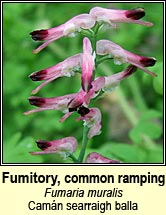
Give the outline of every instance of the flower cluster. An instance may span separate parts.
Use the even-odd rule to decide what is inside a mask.
[[[72,18],[60,26],[44,30],[37,30],[30,33],[33,40],[42,41],[45,42],[32,52],[37,53],[54,41],[62,37],[73,37],[78,33],[87,33],[82,42],[82,52],[73,56],[72,56],[57,64],[48,68],[34,72],[29,77],[34,81],[43,81],[37,88],[32,91],[32,94],[36,94],[43,87],[50,82],[58,78],[65,76],[69,77],[74,76],[76,72],[81,72],[81,85],[78,92],[57,97],[47,98],[32,96],[29,99],[30,104],[38,107],[38,108],[25,112],[26,115],[36,112],[47,110],[58,110],[64,113],[59,122],[64,122],[74,111],[78,113],[79,117],[75,120],[82,120],[88,129],[87,138],[89,139],[101,133],[101,119],[102,117],[99,108],[94,107],[90,107],[91,101],[102,93],[114,89],[119,83],[121,81],[135,73],[138,68],[147,73],[153,76],[157,76],[146,68],[155,64],[156,59],[152,57],[139,56],[126,50],[117,44],[109,40],[104,40],[94,41],[94,37],[88,36],[91,34],[96,35],[101,26],[106,24],[114,28],[118,22],[139,24],[145,26],[152,26],[152,23],[140,20],[145,14],[144,9],[140,8],[129,10],[121,10],[107,9],[99,7],[95,7],[90,10],[89,14],[81,14]],[[77,140],[73,137],[68,137],[58,140],[49,141],[37,140],[37,146],[43,151],[35,152],[31,152],[31,154],[40,154],[57,153],[61,155],[65,158],[73,153],[77,148]],[[97,59],[101,62],[103,56],[113,60],[115,64],[129,64],[126,69],[110,76],[103,76],[95,77],[95,71],[98,64]],[[87,163],[119,163],[119,161],[109,159],[97,153],[91,152],[84,161]],[[78,159],[78,163],[83,161]]]

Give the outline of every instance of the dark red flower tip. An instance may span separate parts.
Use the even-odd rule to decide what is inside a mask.
[[[77,111],[77,110],[82,104],[82,100],[81,102],[77,101],[77,102],[73,100],[75,99],[72,99],[68,104],[68,108],[69,112]],[[73,101],[74,101],[74,102],[73,103]]]
[[[77,111],[77,107],[73,107],[75,108],[68,108],[69,112],[72,112]]]
[[[38,140],[36,141],[38,148],[41,148],[39,149],[44,150],[51,146],[51,143],[47,141],[43,140]]]
[[[124,77],[127,77],[134,73],[137,69],[137,67],[133,65],[129,65],[125,71]]]
[[[140,63],[145,67],[154,66],[157,60],[155,58],[151,57],[143,57],[140,59]]]
[[[47,72],[46,70],[41,70],[39,71],[34,73],[29,76],[30,79],[31,77],[31,80],[36,81],[38,81],[45,80],[45,79]]]
[[[137,20],[145,16],[145,12],[143,8],[137,8],[135,9],[126,11],[125,15],[127,16],[125,17],[135,20]]]
[[[43,30],[37,30],[30,33],[30,35],[31,35],[33,40],[37,41],[41,41],[46,39],[48,35],[48,30],[45,30],[41,29]]]
[[[45,103],[45,99],[40,97],[30,97],[29,100],[30,104],[35,106],[42,107]]]
[[[91,111],[87,108],[83,106],[81,106],[78,111],[78,113],[82,116],[84,116],[90,112]]]

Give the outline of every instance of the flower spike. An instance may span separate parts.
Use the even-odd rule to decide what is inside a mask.
[[[64,114],[59,121],[62,122],[75,112],[79,116],[76,121],[82,120],[85,127],[83,134],[83,138],[80,152],[77,160],[72,153],[77,149],[78,143],[76,138],[71,136],[56,140],[49,141],[45,140],[38,140],[36,141],[38,148],[42,150],[40,151],[29,152],[33,155],[54,154],[58,154],[64,158],[70,157],[73,161],[73,162],[80,163],[84,160],[85,163],[94,163],[117,164],[122,162],[118,160],[113,160],[98,153],[92,152],[84,159],[85,152],[88,140],[101,133],[102,125],[102,115],[100,109],[92,107],[91,100],[100,96],[106,91],[112,91],[120,82],[133,74],[139,69],[153,76],[157,75],[145,68],[147,67],[154,66],[156,62],[156,58],[142,56],[132,53],[126,50],[119,45],[111,41],[104,39],[97,41],[98,32],[102,27],[103,25],[115,27],[117,23],[131,23],[146,26],[153,26],[153,23],[141,20],[139,20],[145,16],[145,12],[143,8],[138,8],[130,10],[126,10],[108,9],[99,7],[95,7],[90,10],[89,14],[81,14],[74,17],[59,26],[47,29],[36,30],[30,33],[31,36],[34,41],[42,41],[43,43],[32,52],[37,53],[46,47],[51,43],[63,37],[74,37],[79,32],[86,36],[83,39],[83,44],[82,53],[70,57],[50,67],[32,73],[29,77],[34,81],[44,81],[31,92],[34,94],[36,93],[47,84],[54,80],[64,76],[69,77],[74,76],[76,72],[81,73],[81,85],[78,92],[61,96],[48,98],[33,96],[29,97],[29,103],[37,108],[23,113],[26,115],[37,112],[48,110],[56,110],[60,111]],[[127,68],[120,72],[107,76],[102,76],[96,77],[95,71],[98,65],[108,59],[113,59],[114,63],[118,65],[123,64],[128,64]],[[67,86],[61,86],[66,88]]]

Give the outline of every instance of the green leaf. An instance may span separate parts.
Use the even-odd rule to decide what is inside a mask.
[[[4,144],[4,163],[42,163],[43,158],[39,156],[33,156],[28,152],[38,150],[36,146],[35,141],[32,137],[25,137],[24,139],[20,140],[21,136],[20,133],[16,133],[16,134],[12,136],[10,140]]]
[[[162,112],[157,110],[150,109],[148,110],[143,112],[143,113],[140,119],[141,121],[146,120],[157,118],[163,117],[162,116]]]
[[[129,135],[133,142],[138,143],[136,144],[141,144],[143,140],[143,136],[146,135],[151,138],[154,139],[156,139],[160,137],[162,133],[162,130],[160,126],[152,122],[142,121],[140,121],[129,133]]]
[[[152,150],[148,150],[147,153],[146,159],[146,163],[163,163],[164,159],[163,161],[163,147],[159,145],[157,146],[156,147],[156,148]]]

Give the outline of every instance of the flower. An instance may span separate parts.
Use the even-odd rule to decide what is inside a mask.
[[[105,78],[105,83],[103,89],[105,91],[111,91],[119,84],[121,80],[123,80],[131,75],[135,72],[136,72],[137,69],[138,68],[132,65],[129,65],[124,71],[108,76],[103,77]]]
[[[65,113],[66,112],[68,111],[68,103],[74,98],[76,94],[68,94],[68,95],[56,97],[50,98],[45,98],[33,96],[32,95],[29,99],[30,104],[35,106],[39,107],[39,108],[25,112],[23,113],[26,115],[28,115],[35,112],[38,112],[46,110],[59,110]]]
[[[95,7],[91,9],[89,15],[93,18],[98,22],[103,22],[108,23],[114,27],[116,25],[113,23],[120,23],[122,22],[138,24],[148,26],[153,26],[153,23],[140,20],[138,20],[144,16],[145,16],[145,12],[143,8],[138,8],[130,10],[126,10],[108,9],[99,7]]]
[[[97,108],[89,108],[89,112],[86,114],[81,114],[83,115],[79,117],[75,120],[79,121],[77,120],[82,120],[84,121],[84,125],[88,126],[90,128],[88,133],[88,137],[89,139],[96,135],[98,135],[102,132],[100,131],[101,129],[101,113],[99,109]],[[78,112],[82,113],[80,108],[80,111]]]
[[[115,74],[109,76],[97,77],[92,83],[92,87],[88,93],[86,94],[85,98],[86,104],[89,104],[91,99],[96,97],[100,91],[100,90],[107,91],[112,91],[120,82],[121,81],[133,74],[137,69],[137,67],[132,65],[129,65],[126,69],[122,71]]]
[[[29,152],[33,155],[50,154],[56,153],[61,155],[64,159],[70,154],[74,152],[76,149],[78,144],[76,139],[73,137],[67,137],[57,140],[50,141],[42,140],[38,140],[36,141],[38,148],[39,148],[43,151],[31,152]]]
[[[86,37],[83,40],[83,47],[82,64],[82,89],[87,92],[89,91],[92,86],[91,85],[93,73],[94,67],[94,59],[92,53],[92,48],[90,40]]]
[[[117,160],[113,160],[103,156],[98,153],[94,152],[93,152],[89,154],[86,159],[85,163],[112,163],[112,164],[116,163],[120,163],[121,162]]]
[[[47,45],[56,40],[64,36],[68,36],[72,37],[76,35],[74,34],[81,31],[81,29],[88,29],[92,28],[95,24],[95,22],[93,18],[88,14],[81,14],[79,15],[74,17],[69,20],[65,23],[59,26],[52,28],[43,30],[37,30],[30,33],[30,36],[31,34],[33,40],[42,41],[47,41],[40,46],[37,49],[33,50],[33,53],[37,53],[47,46]]]
[[[139,68],[145,72],[153,76],[157,76],[154,73],[146,69],[145,67],[154,66],[156,62],[156,59],[152,57],[150,57],[140,56],[132,53],[124,49],[120,46],[116,44],[111,41],[107,40],[99,40],[97,43],[97,54],[100,55],[107,55],[107,54],[114,58],[114,63],[116,64],[129,63]]]
[[[29,77],[34,81],[39,81],[46,80],[31,92],[34,94],[37,93],[40,89],[50,82],[60,77],[65,76],[70,77],[74,75],[77,70],[78,72],[81,67],[82,63],[82,54],[77,54],[73,56],[72,56],[57,64],[48,68],[35,72],[32,73]]]
[[[66,120],[72,113],[84,105],[88,105],[86,96],[87,94],[85,91],[81,90],[77,93],[75,93],[57,97],[47,98],[40,97],[34,96],[29,97],[29,99],[28,99],[30,104],[38,107],[38,108],[24,112],[25,115],[28,115],[37,112],[48,110],[59,110],[65,114],[60,120],[60,122],[62,122]]]

